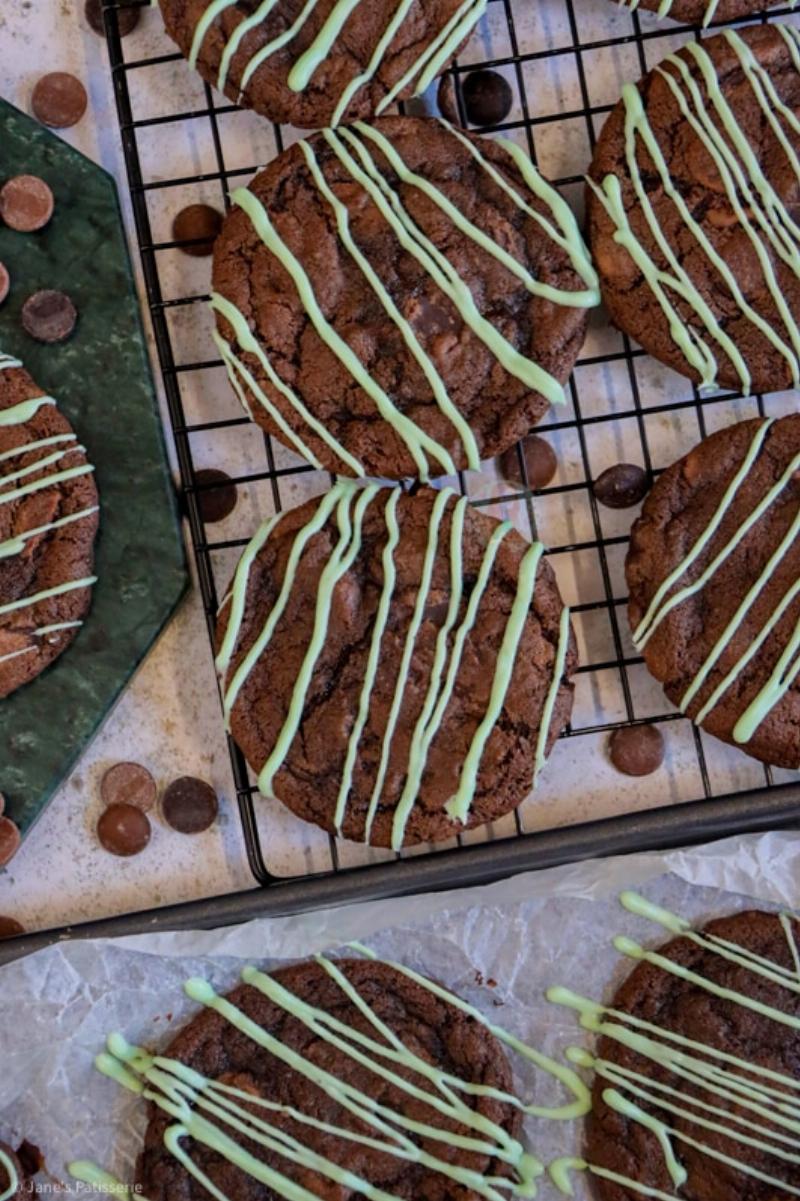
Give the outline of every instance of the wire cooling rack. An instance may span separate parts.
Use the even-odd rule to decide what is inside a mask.
[[[708,738],[670,708],[630,643],[625,616],[624,554],[633,513],[599,508],[590,485],[602,469],[620,460],[639,462],[654,475],[713,429],[751,415],[795,410],[795,395],[744,398],[731,392],[700,396],[688,382],[655,363],[595,314],[586,345],[567,389],[567,402],[538,428],[558,453],[559,473],[547,489],[509,488],[494,463],[451,481],[476,504],[544,540],[578,632],[581,660],[572,724],[554,751],[540,790],[518,812],[487,830],[473,831],[443,849],[421,848],[402,857],[329,839],[260,797],[242,756],[231,742],[231,761],[250,865],[263,891],[165,910],[152,919],[170,926],[217,922],[391,893],[480,882],[514,871],[598,854],[686,843],[726,833],[787,823],[800,814],[800,787],[796,774],[775,772]],[[174,50],[154,13],[143,35],[120,40],[117,17],[123,0],[104,0],[111,67],[147,298],[173,433],[200,588],[211,635],[218,603],[244,544],[264,516],[326,490],[331,478],[306,466],[241,415],[213,351],[206,303],[210,261],[186,257],[171,239],[171,219],[185,203],[204,202],[227,208],[229,193],[300,135],[240,110],[202,82]],[[635,79],[700,30],[613,6],[608,0],[489,0],[486,16],[462,58],[449,72],[465,126],[459,81],[478,65],[490,66],[507,77],[515,105],[500,131],[520,142],[580,212],[584,173],[600,128],[626,80]],[[614,774],[604,752],[607,735],[620,724],[657,721],[666,733],[669,767],[641,782]],[[199,505],[198,467],[223,467],[233,478],[241,497],[230,525],[204,526]],[[137,919],[124,918],[108,927],[134,929]],[[786,17],[791,10],[772,10],[769,17]]]

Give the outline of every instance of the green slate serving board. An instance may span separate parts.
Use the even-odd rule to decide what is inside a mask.
[[[0,257],[13,279],[10,296],[0,309],[0,349],[21,359],[41,388],[57,399],[95,464],[101,511],[95,571],[98,578],[89,617],[72,646],[43,675],[0,702],[0,792],[6,797],[6,813],[27,833],[80,756],[179,601],[187,584],[184,548],[115,184],[106,172],[12,106],[0,100],[0,180],[21,173],[39,174],[53,189],[56,205],[51,225],[37,234],[19,234],[0,224]],[[67,291],[79,310],[79,323],[69,342],[52,346],[39,345],[21,328],[20,311],[26,298],[41,287]]]

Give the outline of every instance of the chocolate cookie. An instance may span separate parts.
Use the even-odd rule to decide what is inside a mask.
[[[451,491],[421,490],[415,495],[342,480],[328,493],[264,525],[245,551],[218,621],[218,663],[229,727],[258,776],[261,792],[276,796],[298,815],[344,837],[394,847],[445,838],[508,813],[528,795],[547,752],[570,716],[576,655],[568,616],[540,542],[532,547],[508,525],[478,513]]]
[[[395,102],[421,93],[444,70],[460,50],[486,9],[486,0],[371,0],[321,0],[313,4],[300,0],[159,0],[167,31],[202,77],[234,101],[274,121],[313,129],[378,115]]]
[[[758,759],[791,769],[800,765],[800,414],[779,419],[746,421],[713,434],[658,478],[633,529],[625,570],[630,593],[629,616],[635,642],[652,674],[662,682],[669,699],[712,735],[739,746]]]
[[[780,4],[782,0],[623,0],[624,6],[632,10],[639,8],[656,12],[659,17],[668,17],[676,21],[707,26],[712,22],[718,22],[740,20],[761,12],[766,8]]]
[[[695,978],[684,978],[652,962],[640,962],[609,1003],[605,1023],[634,1037],[627,1046],[615,1037],[601,1037],[595,1053],[599,1064],[587,1126],[585,1157],[589,1164],[619,1178],[611,1179],[592,1173],[593,1192],[598,1201],[638,1201],[646,1188],[689,1201],[778,1201],[796,1194],[800,1186],[796,1116],[788,1129],[771,1120],[780,1108],[779,1097],[794,1105],[800,1042],[800,994],[797,990],[796,946],[800,932],[797,921],[766,912],[748,911],[708,923],[698,938],[681,937],[658,949],[657,955]],[[671,1174],[669,1158],[658,1138],[659,1127],[674,1157]],[[765,971],[752,970],[750,955],[766,961]],[[760,1013],[740,1002],[734,994],[767,1008]],[[725,942],[732,959],[721,952],[719,939]],[[643,1025],[626,1022],[622,1014],[630,1015]]]
[[[262,426],[315,464],[340,474],[431,478],[469,467],[519,441],[552,403],[563,402],[563,389],[585,336],[588,307],[598,302],[596,278],[571,211],[517,146],[473,137],[433,120],[387,117],[374,125],[324,132],[291,147],[245,188],[232,193],[234,204],[215,247],[213,305],[218,321],[217,341],[233,385],[247,410]]]
[[[521,1113],[504,1096],[512,1087],[511,1069],[499,1043],[485,1026],[420,977],[411,978],[387,963],[339,959],[302,963],[265,976],[246,970],[242,976],[253,981],[230,992],[225,1015],[209,1007],[189,1023],[162,1055],[207,1079],[202,1093],[214,1105],[231,1105],[237,1121],[261,1119],[261,1143],[207,1109],[194,1111],[230,1140],[217,1151],[199,1138],[182,1139],[181,1146],[194,1168],[190,1173],[164,1144],[174,1117],[153,1105],[137,1173],[137,1187],[151,1201],[204,1201],[209,1196],[200,1174],[230,1201],[273,1201],[281,1196],[353,1197],[366,1195],[358,1182],[383,1190],[380,1195],[419,1201],[478,1201],[479,1194],[457,1175],[471,1171],[480,1179],[509,1176],[509,1166],[490,1150],[510,1142],[519,1132]],[[213,1004],[213,995],[201,980],[188,985],[190,994]],[[455,1092],[435,1082],[440,1074],[466,1083]],[[493,1096],[470,1093],[469,1083],[500,1091]],[[459,1147],[459,1137],[484,1149]],[[250,1020],[250,1037],[240,1026]],[[461,1106],[460,1122],[450,1115]]]
[[[0,354],[0,699],[34,678],[71,644],[90,606],[94,540],[98,524],[97,492],[86,456],[70,426],[49,397],[45,397],[18,361]]]
[[[705,387],[725,386],[749,393],[800,385],[800,256],[795,252],[800,233],[800,137],[794,111],[800,106],[800,33],[788,25],[774,24],[727,31],[701,42],[691,42],[662,62],[636,86],[629,84],[603,128],[591,167],[588,200],[590,238],[604,298],[614,323],[655,357]]]

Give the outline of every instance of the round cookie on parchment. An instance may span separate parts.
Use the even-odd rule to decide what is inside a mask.
[[[685,1201],[778,1201],[800,1190],[800,1166],[742,1141],[745,1136],[788,1150],[779,1137],[781,1129],[769,1123],[770,1100],[766,1116],[744,1105],[734,1106],[710,1090],[612,1038],[600,1037],[595,1054],[606,1065],[646,1077],[635,1084],[684,1111],[676,1114],[622,1088],[623,1095],[672,1129],[717,1153],[713,1156],[675,1134],[669,1139],[678,1164],[688,1176],[677,1190],[655,1133],[608,1104],[606,1091],[615,1087],[604,1074],[595,1076],[592,1111],[586,1120],[585,1159],[590,1163],[638,1184],[638,1189],[591,1174],[591,1188],[596,1201],[639,1201],[643,1189],[655,1189]],[[676,1051],[681,1049],[663,1038],[662,1030],[754,1065],[752,1073],[688,1046],[687,1053],[752,1083],[769,1084],[761,1070],[796,1079],[800,1042],[797,1030],[717,995],[650,962],[639,963],[608,1003],[615,1016],[605,1019],[615,1026],[641,1034]],[[659,955],[719,987],[736,992],[785,1013],[796,1025],[800,1017],[800,995],[682,936],[657,949]],[[722,939],[770,962],[796,982],[796,961],[778,914],[751,910],[714,920],[701,929],[702,936]],[[719,1159],[720,1154],[791,1187],[791,1193]],[[647,1080],[698,1099],[695,1110],[673,1094],[648,1088]],[[726,1127],[735,1137],[688,1120],[690,1114]],[[741,1119],[737,1122],[698,1106],[719,1106]],[[650,1024],[648,1029],[627,1025],[620,1012]],[[799,923],[789,918],[792,939],[800,939]]]
[[[335,132],[325,131],[291,147],[245,188],[232,193],[234,204],[215,246],[212,305],[217,312],[217,342],[235,389],[255,421],[311,461],[337,473],[391,478],[443,476],[495,455],[517,442],[562,394],[586,333],[588,308],[599,301],[595,274],[571,211],[518,147],[474,137],[432,120],[393,117]]]
[[[650,671],[663,685],[667,696],[705,730],[761,760],[787,768],[800,768],[800,423],[800,414],[777,419],[745,421],[712,434],[658,478],[633,529],[626,565],[631,629]]]
[[[98,498],[91,467],[68,421],[16,360],[0,354],[0,699],[34,678],[70,645],[90,607],[94,541],[98,526]]]
[[[273,121],[312,129],[377,115],[382,105],[408,98],[442,72],[465,44],[486,8],[485,0],[466,5],[462,0],[374,0],[350,5],[324,0],[310,6],[306,0],[279,0],[268,5],[258,0],[159,0],[167,31],[207,82],[221,90],[233,101],[250,108]]]
[[[800,137],[794,112],[800,105],[800,34],[789,25],[773,24],[726,31],[701,42],[691,42],[653,69],[638,85],[628,85],[601,132],[590,171],[588,195],[589,237],[605,301],[613,322],[659,360],[705,387],[722,386],[748,392],[779,390],[800,382],[800,258],[796,249],[800,231]]]
[[[259,1045],[216,1012],[208,1008],[189,1022],[162,1054],[209,1078],[240,1090],[243,1109],[248,1094],[293,1111],[280,1113],[253,1105],[251,1112],[278,1126],[281,1134],[392,1196],[413,1201],[478,1201],[478,1192],[418,1160],[403,1158],[319,1128],[319,1122],[380,1140],[384,1131],[357,1117],[334,1097],[334,1086],[315,1081]],[[480,1022],[387,963],[337,959],[332,961],[377,1021],[384,1023],[407,1049],[431,1066],[462,1079],[507,1093],[512,1089],[512,1071],[500,1043]],[[403,1117],[442,1132],[476,1138],[477,1133],[371,1071],[309,1027],[286,1007],[246,983],[229,994],[228,1000],[290,1053],[300,1056],[310,1071],[323,1072]],[[207,1191],[166,1148],[163,1137],[175,1118],[153,1107],[137,1169],[137,1187],[152,1201],[206,1201]],[[320,964],[307,962],[275,971],[270,978],[293,995],[368,1039],[380,1038],[373,1023]],[[271,1189],[199,1141],[183,1144],[195,1167],[206,1174],[230,1201],[273,1201],[289,1193]],[[264,1164],[319,1197],[357,1195],[288,1156],[252,1143],[231,1128],[229,1135]],[[509,1167],[487,1153],[459,1148],[455,1142],[435,1140],[415,1129],[407,1135],[431,1156],[485,1176],[505,1176]],[[500,1098],[465,1093],[458,1093],[467,1106],[509,1136],[517,1137],[521,1124],[520,1110]],[[383,1065],[414,1088],[432,1091],[435,1087],[411,1068],[385,1060]]]
[[[421,490],[415,495],[342,480],[330,492],[264,525],[246,550],[218,620],[218,665],[231,732],[258,776],[262,793],[275,796],[302,818],[350,839],[395,847],[447,839],[463,829],[492,821],[515,808],[530,792],[539,768],[570,715],[576,655],[569,619],[541,544],[529,545],[516,531],[477,511],[450,491]]]

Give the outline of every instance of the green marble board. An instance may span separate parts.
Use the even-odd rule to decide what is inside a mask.
[[[13,281],[10,296],[0,309],[0,348],[22,360],[42,389],[56,397],[94,462],[102,512],[95,567],[98,578],[90,614],[74,644],[41,676],[0,703],[0,792],[6,797],[6,813],[27,833],[82,753],[185,591],[187,579],[184,548],[115,184],[107,173],[19,111],[0,99],[0,180],[19,173],[37,174],[50,184],[57,202],[52,223],[38,234],[21,235],[0,224],[0,260],[7,265]],[[78,327],[70,340],[54,347],[38,344],[23,331],[19,317],[25,298],[42,287],[69,292],[79,311]]]

